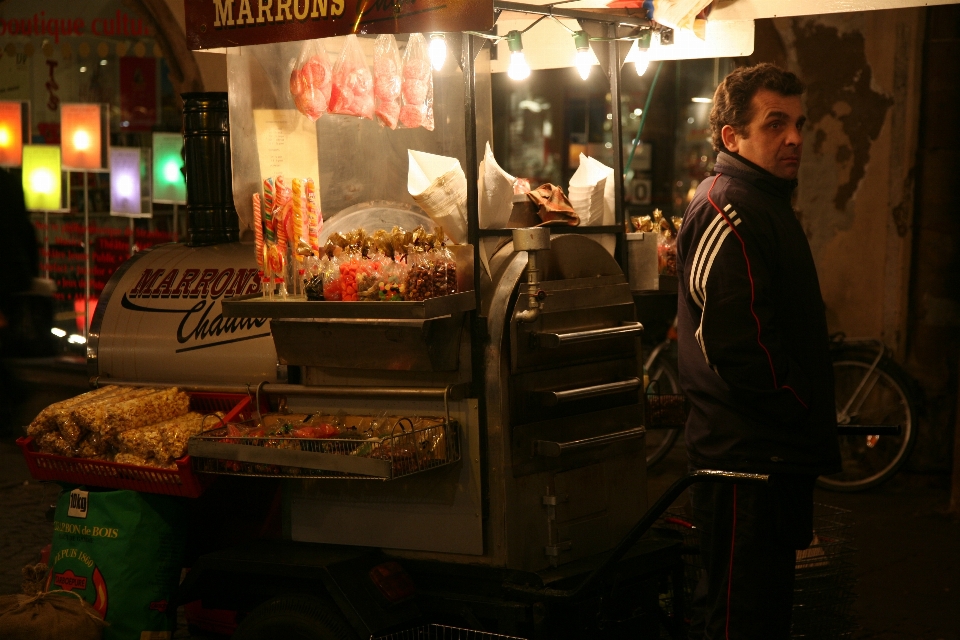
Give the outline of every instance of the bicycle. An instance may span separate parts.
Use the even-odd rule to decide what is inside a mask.
[[[830,350],[834,369],[839,440],[843,467],[840,473],[818,478],[817,483],[823,489],[848,492],[862,491],[883,483],[899,471],[915,446],[919,405],[914,381],[893,358],[883,343],[875,339],[848,339],[841,332],[830,337]],[[644,364],[650,381],[646,390],[648,398],[662,394],[681,394],[676,356],[676,331],[673,327],[665,340],[652,350]],[[664,459],[679,437],[682,427],[662,429],[654,427],[647,431],[647,466],[653,466]],[[872,427],[870,435],[845,435],[843,431],[852,432],[858,427]]]

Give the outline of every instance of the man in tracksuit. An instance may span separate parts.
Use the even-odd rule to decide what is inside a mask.
[[[719,152],[713,174],[701,183],[685,214],[678,240],[679,301],[678,308],[680,382],[692,405],[685,432],[691,467],[770,474],[769,484],[699,484],[690,490],[694,519],[700,530],[703,571],[695,596],[691,638],[773,640],[789,638],[796,550],[806,548],[812,540],[813,485],[817,475],[839,471],[840,459],[836,430],[834,387],[825,314],[815,264],[804,232],[791,206],[802,150],[804,118],[801,97],[805,87],[795,75],[768,64],[734,70],[717,88],[710,117],[714,148]]]

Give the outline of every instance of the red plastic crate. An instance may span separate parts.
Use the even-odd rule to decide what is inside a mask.
[[[189,455],[176,460],[177,469],[164,469],[132,465],[100,460],[66,457],[36,451],[33,437],[22,437],[16,441],[23,453],[32,476],[39,480],[50,480],[97,487],[127,489],[141,492],[189,497],[199,497],[216,476],[197,476],[192,469]],[[224,422],[235,421],[250,411],[252,401],[250,395],[196,392],[191,394],[190,409],[201,412],[225,411]]]

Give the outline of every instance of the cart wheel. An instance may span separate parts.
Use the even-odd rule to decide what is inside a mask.
[[[341,614],[326,602],[316,597],[299,594],[289,594],[275,597],[258,606],[245,617],[233,635],[233,640],[273,640],[282,638],[286,640],[358,640],[358,637]]]

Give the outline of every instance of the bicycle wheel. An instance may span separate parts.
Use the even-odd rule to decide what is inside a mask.
[[[875,370],[866,377],[877,354],[853,349],[842,349],[834,353],[833,362],[838,415],[850,403],[844,423],[854,425],[901,425],[901,434],[897,436],[839,436],[842,461],[842,472],[828,476],[821,476],[817,482],[821,488],[848,492],[861,491],[878,485],[893,476],[906,461],[915,443],[917,412],[910,390],[910,377],[891,359],[884,357],[879,361]],[[853,398],[859,387],[859,394]]]
[[[647,363],[647,372],[649,379],[647,393],[656,393],[674,395],[682,394],[679,381],[679,375],[676,368],[676,355],[674,349],[662,349]],[[664,459],[674,445],[682,429],[648,429],[645,435],[647,468],[651,467]]]

